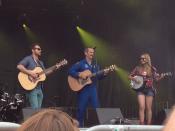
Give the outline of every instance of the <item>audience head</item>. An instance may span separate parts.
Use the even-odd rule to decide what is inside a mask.
[[[165,125],[163,131],[174,131],[175,129],[175,106],[173,106],[173,107],[170,114],[166,120],[165,121]]]
[[[32,116],[22,124],[18,131],[79,131],[78,126],[78,122],[69,116],[69,115],[62,111],[54,109],[44,109]]]

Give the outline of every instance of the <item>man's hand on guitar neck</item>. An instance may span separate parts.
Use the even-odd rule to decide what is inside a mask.
[[[64,58],[61,62],[57,63],[56,63],[55,67],[56,66],[55,70],[59,69],[60,67],[67,64],[69,62],[65,59]]]
[[[106,75],[113,71],[117,70],[118,69],[116,65],[113,65],[109,66],[109,67],[104,69],[103,72],[104,70],[104,75]]]
[[[109,69],[105,69],[103,70],[104,72],[105,77],[109,72],[110,74],[110,70]]]

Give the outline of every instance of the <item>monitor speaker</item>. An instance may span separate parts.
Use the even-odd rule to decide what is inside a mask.
[[[34,114],[43,109],[33,109],[29,107],[28,108],[24,108],[22,109],[23,119],[25,120]]]
[[[97,116],[100,124],[113,124],[113,121],[111,120],[119,120],[119,121],[124,119],[122,114],[120,108],[97,108],[96,112],[97,110]]]

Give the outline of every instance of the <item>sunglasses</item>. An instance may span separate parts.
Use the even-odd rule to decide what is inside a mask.
[[[40,51],[42,49],[40,48],[33,48]]]
[[[141,57],[140,56],[140,60],[145,60],[147,58]]]

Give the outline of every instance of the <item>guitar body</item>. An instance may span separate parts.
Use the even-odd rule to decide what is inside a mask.
[[[95,73],[93,73],[89,70],[84,70],[86,71],[79,72],[81,76],[86,76],[84,77],[88,79],[83,79],[79,78],[77,79],[69,75],[68,78],[68,82],[71,89],[71,90],[76,91],[80,91],[83,87],[92,83],[91,77],[95,77],[96,75],[100,73],[100,74],[105,72],[105,71],[109,73],[110,72],[117,70],[117,69],[116,65],[113,65],[109,66],[109,67],[99,71]]]
[[[79,78],[77,79],[69,75],[68,78],[68,82],[71,89],[71,90],[75,91],[79,91],[80,90],[85,86],[92,83],[91,79],[90,78],[84,79],[86,80]],[[88,70],[84,70],[86,71],[80,72],[86,74],[87,75],[91,75],[92,73]]]
[[[130,85],[132,89],[136,90],[136,91],[141,89],[142,88],[144,83],[143,78],[142,76],[134,76],[134,77],[138,82],[139,80],[139,83],[132,80],[131,81]]]
[[[56,70],[65,65],[68,63],[66,59],[64,59],[58,63],[55,63],[57,64],[44,70],[40,67],[35,67],[32,71],[33,73],[38,74],[38,77],[35,79],[32,78],[28,75],[22,72],[21,71],[18,75],[18,78],[19,82],[24,89],[27,90],[31,90],[35,88],[37,86],[38,82],[45,81],[46,77],[46,75],[53,72],[55,70]],[[52,72],[50,72],[51,70]]]
[[[30,80],[30,79],[29,75],[26,74],[22,72],[21,71],[18,75],[18,78],[19,82],[21,85],[25,90],[32,90],[37,86],[38,82],[43,81],[46,79],[46,75],[43,73],[40,75],[39,76],[35,81]],[[39,73],[43,71],[44,70],[40,67],[35,67],[32,71],[32,72],[36,73],[40,74]]]

